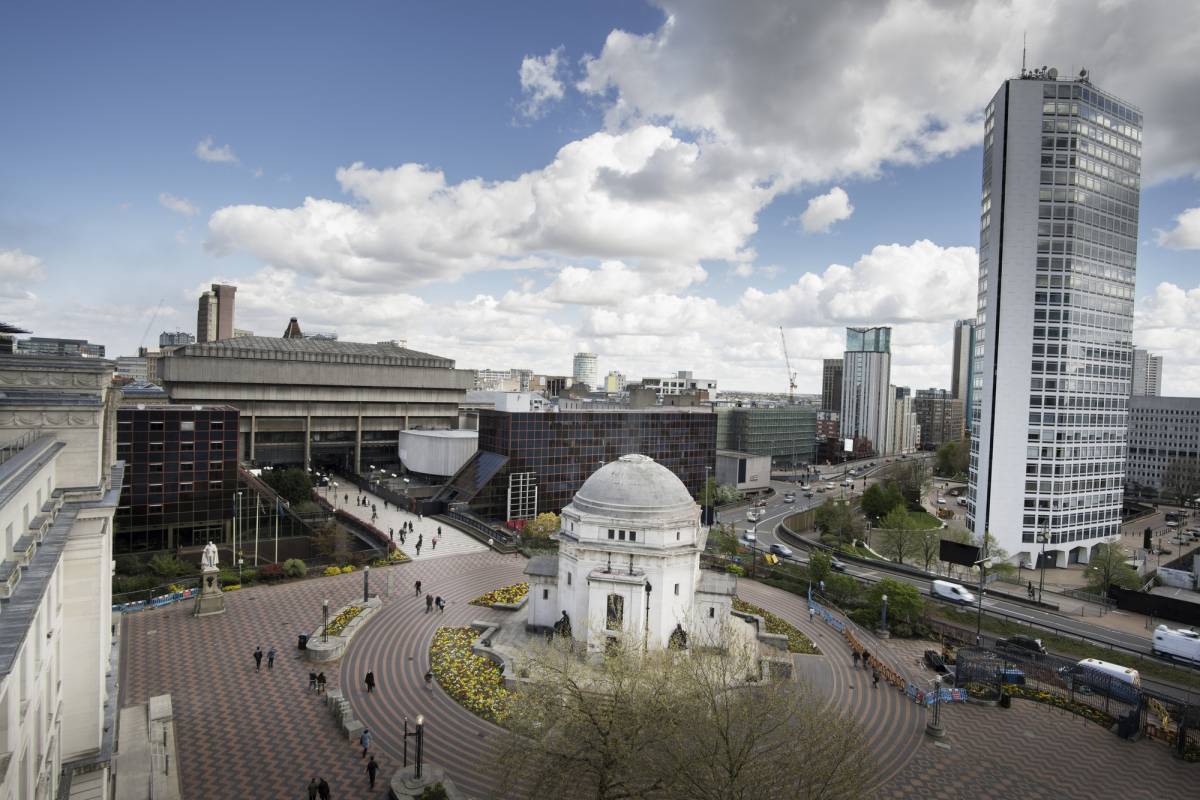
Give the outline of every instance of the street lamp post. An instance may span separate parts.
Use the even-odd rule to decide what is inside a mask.
[[[335,480],[332,484],[334,495],[334,504],[337,508],[338,500],[338,484]]]
[[[414,778],[421,779],[423,756],[423,735],[424,719],[423,715],[417,714],[415,731],[409,732],[407,716],[403,718],[403,767],[407,769],[408,761],[407,742],[409,737],[416,737],[416,758]]]
[[[886,593],[881,596],[882,604],[881,623],[879,633],[880,638],[889,638],[889,635],[887,627],[887,619],[888,597]]]
[[[1043,604],[1044,577],[1045,573],[1045,548],[1049,539],[1048,528],[1048,524],[1043,526],[1043,532],[1037,535],[1037,541],[1041,543],[1040,570],[1038,597],[1038,604]]]
[[[325,599],[322,603],[323,611],[322,643],[327,642],[328,617],[329,613],[329,600]]]
[[[976,646],[980,646],[981,640],[982,602],[985,583],[985,569],[990,566],[991,558],[985,558],[974,563],[979,568],[980,574],[978,595],[977,602],[977,619]]]

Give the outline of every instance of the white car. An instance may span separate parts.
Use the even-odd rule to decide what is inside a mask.
[[[975,595],[960,585],[952,582],[941,580],[934,580],[931,585],[930,595],[934,597],[958,604],[969,604],[975,601]]]
[[[756,535],[752,530],[748,530],[744,532],[743,539],[747,542],[753,543],[757,541]]]

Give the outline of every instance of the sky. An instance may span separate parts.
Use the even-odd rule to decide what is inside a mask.
[[[195,331],[197,295],[214,281],[237,284],[237,327],[277,337],[294,315],[304,329],[355,341],[405,340],[411,348],[456,359],[458,366],[568,374],[576,350],[597,352],[600,371],[643,377],[689,370],[733,390],[787,391],[781,326],[800,392],[819,392],[821,358],[840,357],[846,325],[892,325],[894,384],[917,388],[949,386],[953,320],[973,316],[975,305],[983,107],[1020,65],[1023,35],[1030,65],[1054,65],[1066,76],[1087,66],[1094,84],[1135,104],[1146,117],[1134,343],[1164,355],[1164,394],[1200,394],[1200,5],[1192,0],[875,0],[850,3],[695,0],[583,2],[467,2],[77,3],[8,1],[0,11],[0,317],[43,336],[84,338],[107,345],[109,357],[133,354],[165,330]]]

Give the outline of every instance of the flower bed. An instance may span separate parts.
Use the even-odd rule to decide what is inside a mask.
[[[441,627],[435,633],[431,647],[431,668],[440,686],[456,701],[473,713],[494,722],[500,722],[504,717],[510,694],[503,686],[503,678],[500,668],[490,660],[472,652],[472,645],[478,633],[470,627]]]
[[[733,609],[738,612],[757,615],[763,618],[767,632],[774,634],[782,634],[788,638],[788,652],[819,655],[821,653],[812,640],[796,628],[777,616],[759,607],[734,597],[733,602]]]
[[[352,619],[359,615],[363,610],[364,606],[353,605],[346,608],[333,619],[329,623],[326,631],[328,635],[333,636],[340,635]]]
[[[1003,688],[1005,693],[1014,697],[1019,697],[1054,706],[1066,710],[1097,723],[1107,728],[1112,726],[1117,721],[1114,717],[1088,704],[1071,701],[1067,698],[1051,692],[1037,690],[1022,685],[1006,684]]]
[[[521,603],[528,596],[528,582],[522,582],[491,591],[471,601],[470,605],[493,607],[498,604],[507,605],[515,605]]]

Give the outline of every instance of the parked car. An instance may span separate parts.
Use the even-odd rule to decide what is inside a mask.
[[[996,645],[998,649],[1024,651],[1039,654],[1045,654],[1047,652],[1040,639],[1025,635],[1015,635],[997,640]]]
[[[789,504],[794,503],[796,498],[794,492],[786,492],[783,498],[783,502]]]
[[[785,558],[791,558],[794,552],[784,544],[774,543],[770,545],[769,551],[773,554]]]
[[[847,567],[846,564],[835,557],[831,556],[830,561],[830,565],[833,570],[840,572],[845,572]]]
[[[1189,629],[1172,629],[1165,625],[1159,624],[1155,630],[1152,652],[1156,655],[1169,657],[1200,664],[1200,633]]]
[[[815,494],[811,491],[805,491],[803,495],[807,498],[812,498]]]
[[[975,601],[975,596],[961,585],[943,580],[934,580],[931,585],[930,593],[933,597],[960,604],[969,604]]]

